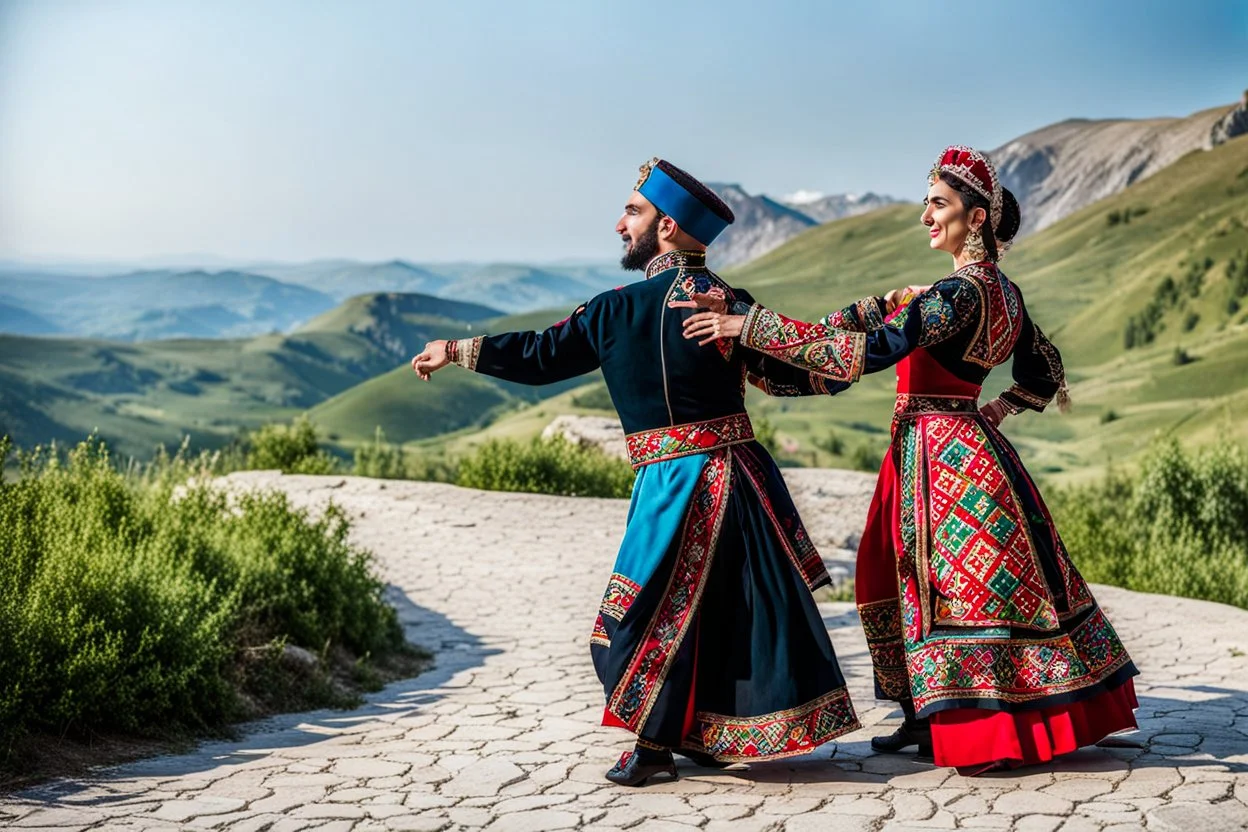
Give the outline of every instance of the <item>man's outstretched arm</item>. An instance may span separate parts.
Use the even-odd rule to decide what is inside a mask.
[[[422,380],[429,380],[432,373],[453,363],[472,371],[523,384],[540,385],[565,380],[594,370],[600,365],[594,338],[590,330],[591,311],[588,305],[579,308],[568,318],[543,331],[513,332],[450,341],[442,340],[429,342],[421,353],[412,359],[413,369]]]

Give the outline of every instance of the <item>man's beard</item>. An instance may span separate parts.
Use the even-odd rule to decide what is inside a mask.
[[[621,268],[626,271],[643,270],[659,253],[658,229],[659,221],[657,217],[650,227],[637,238],[625,252],[620,261]]]

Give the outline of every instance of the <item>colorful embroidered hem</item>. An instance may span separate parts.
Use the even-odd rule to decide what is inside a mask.
[[[478,336],[473,338],[463,339],[448,344],[447,357],[454,363],[470,371],[475,371],[484,337]]]
[[[906,656],[902,636],[900,600],[896,597],[858,605],[860,618],[873,664],[877,698],[899,701],[911,697],[909,678],[906,669]]]
[[[708,452],[717,449],[754,440],[753,428],[747,414],[741,413],[717,419],[637,432],[625,437],[630,462],[633,468],[683,456]]]
[[[995,638],[990,631],[941,632],[907,650],[907,665],[916,709],[920,711],[944,701],[968,701],[987,699],[1014,704],[1025,703],[1084,689],[1103,682],[1132,662],[1102,610],[1098,608],[1068,634],[1038,639],[1011,638],[1006,627]]]
[[[701,724],[702,749],[719,761],[729,762],[756,761],[781,758],[809,753],[822,744],[860,727],[847,691],[840,687],[803,706],[766,715],[738,717],[699,712],[696,717]]]
[[[613,573],[608,583],[590,639],[590,643],[610,647],[610,639],[605,625],[604,616],[610,617],[617,622],[621,622],[642,588],[639,585],[619,573]]]
[[[866,333],[841,330],[790,319],[755,303],[746,317],[740,339],[741,344],[791,365],[806,369],[837,381],[855,382],[859,379],[864,369],[866,353]]]
[[[714,556],[729,494],[732,460],[731,450],[709,456],[704,466],[689,506],[675,563],[660,607],[648,624],[645,634],[607,702],[607,711],[631,731],[639,734],[653,707],[677,650],[682,642],[698,608]]]

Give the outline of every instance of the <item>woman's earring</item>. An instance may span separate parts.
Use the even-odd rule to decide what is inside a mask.
[[[975,226],[968,234],[964,244],[964,248],[968,256],[977,261],[985,258],[987,253],[984,244],[982,234],[979,228]]]

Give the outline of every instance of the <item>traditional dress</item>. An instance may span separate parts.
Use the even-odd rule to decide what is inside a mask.
[[[1061,355],[1029,317],[1020,290],[990,261],[960,268],[885,319],[883,299],[867,298],[812,324],[792,320],[757,305],[749,310],[740,341],[748,348],[807,371],[843,377],[845,332],[857,335],[849,365],[870,373],[896,364],[898,383],[891,445],[884,459],[858,554],[855,592],[873,663],[877,698],[901,702],[919,718],[930,717],[933,752],[938,765],[1034,764],[1135,726],[1134,664],[1067,552],[1039,492],[1009,440],[979,414],[978,396],[989,370],[1013,357],[1013,385],[1000,396],[1012,412],[1040,411],[1065,388]]]
[[[625,534],[590,637],[591,656],[607,697],[603,723],[624,728],[655,745],[703,752],[720,761],[764,760],[804,753],[859,726],[812,590],[829,582],[828,574],[795,509],[775,463],[755,438],[744,404],[744,380],[750,371],[812,394],[828,385],[827,374],[815,377],[739,348],[704,349],[682,337],[682,320],[692,312],[667,305],[706,291],[749,300],[706,269],[704,252],[675,251],[652,260],[642,280],[598,296],[545,332],[516,332],[455,342],[451,360],[470,370],[521,383],[545,385],[600,368],[625,430],[630,461],[637,471]],[[682,208],[644,186],[641,191],[672,216]],[[687,212],[680,228],[698,228]]]

